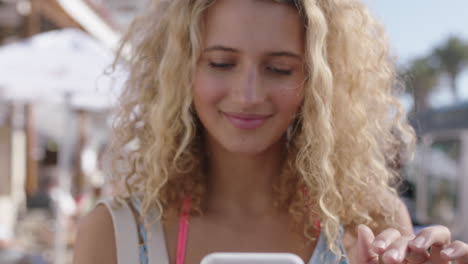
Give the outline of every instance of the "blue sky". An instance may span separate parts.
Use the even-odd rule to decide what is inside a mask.
[[[468,42],[468,0],[364,0],[368,5],[374,14],[385,26],[391,42],[393,53],[397,55],[402,64],[408,63],[411,59],[429,54],[432,49],[442,43],[451,35],[457,35]],[[452,103],[452,98],[448,90],[446,81],[443,80],[438,90],[431,98],[431,103],[435,106],[440,106]],[[468,70],[465,70],[459,81],[460,92],[463,100],[468,100]]]

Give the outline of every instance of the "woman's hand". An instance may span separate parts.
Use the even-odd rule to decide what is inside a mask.
[[[448,264],[451,260],[458,264],[468,264],[468,244],[459,241],[451,242],[451,234],[447,227],[441,226],[433,226],[422,229],[420,233],[416,236],[412,235],[402,235],[397,229],[387,229],[375,236],[369,227],[361,224],[358,228],[358,244],[359,264],[376,264],[380,263],[391,264],[403,263],[416,264],[425,263],[438,264]]]

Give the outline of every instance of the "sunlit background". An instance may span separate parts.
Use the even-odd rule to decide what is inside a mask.
[[[106,173],[106,148],[109,144],[112,111],[126,78],[125,66],[111,67],[120,36],[132,19],[145,5],[145,0],[0,0],[0,263],[70,263],[78,220],[93,208],[94,203],[119,191],[120,183],[111,181]],[[401,194],[410,211],[416,231],[421,227],[433,224],[445,224],[452,230],[455,238],[468,242],[468,94],[468,1],[464,0],[364,0],[387,29],[393,55],[399,59],[399,73],[408,90],[399,96],[417,133],[419,141],[415,158],[409,163],[406,153],[401,154],[401,172],[404,178]]]

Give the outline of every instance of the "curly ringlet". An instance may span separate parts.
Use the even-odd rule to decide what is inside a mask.
[[[337,239],[341,224],[354,230],[358,224],[365,223],[377,230],[396,225],[394,215],[396,208],[389,200],[397,194],[392,184],[399,177],[393,168],[401,148],[401,138],[411,139],[407,150],[412,153],[413,131],[408,125],[401,106],[394,95],[397,79],[395,63],[389,55],[388,42],[381,25],[375,21],[366,8],[359,0],[273,0],[295,6],[304,18],[306,30],[305,43],[305,59],[308,76],[304,86],[304,98],[294,126],[288,149],[287,164],[275,187],[277,194],[276,206],[285,206],[293,218],[304,227],[304,235],[312,241],[314,237],[309,232],[316,216],[320,216],[322,229],[328,238],[328,246],[339,255],[339,250],[333,242]],[[130,75],[120,99],[111,148],[113,177],[125,180],[127,191],[121,198],[138,193],[142,195],[143,215],[158,207],[163,218],[172,210],[178,211],[185,196],[189,196],[192,201],[192,214],[202,214],[206,179],[203,172],[206,161],[200,123],[192,109],[191,78],[202,48],[203,12],[215,1],[211,0],[154,0],[144,13],[135,19],[123,41],[122,47],[130,43],[132,56],[129,60]],[[136,141],[137,147],[127,148]]]

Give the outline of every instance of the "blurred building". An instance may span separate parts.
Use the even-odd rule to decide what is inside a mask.
[[[87,0],[87,3],[95,10],[105,19],[115,27],[119,30],[124,30],[131,22],[135,15],[143,9],[145,4],[146,4],[147,0],[136,0],[132,1],[124,0]]]
[[[426,225],[441,224],[449,227],[452,232],[452,238],[468,241],[468,231],[467,227],[468,219],[468,112],[468,102],[462,102],[451,106],[425,111],[410,117],[411,124],[415,129],[419,139],[414,161],[406,166],[403,173],[407,181],[415,188],[413,220],[419,224]]]
[[[3,245],[15,244],[28,250],[30,254],[41,254],[50,260],[55,258],[55,263],[68,263],[57,259],[69,259],[69,256],[53,257],[54,233],[57,228],[53,212],[47,211],[51,209],[50,191],[54,188],[58,162],[58,148],[56,140],[41,129],[63,118],[64,109],[59,106],[52,113],[61,114],[38,124],[38,119],[48,109],[32,103],[21,103],[2,100],[2,88],[0,84],[0,213],[0,263],[18,263],[16,262],[4,262]],[[9,44],[40,33],[63,28],[76,28],[86,32],[108,47],[115,49],[122,33],[139,10],[143,1],[90,0],[0,0],[0,45]],[[76,110],[73,114],[76,120],[77,135],[72,145],[75,151],[72,156],[73,164],[72,173],[73,197],[78,203],[87,187],[93,188],[102,183],[96,162],[108,140],[109,111],[91,112]],[[71,246],[73,242],[71,238],[64,246]],[[36,209],[48,209],[40,214]],[[85,174],[92,175],[85,180]],[[33,236],[36,232],[40,236]]]

